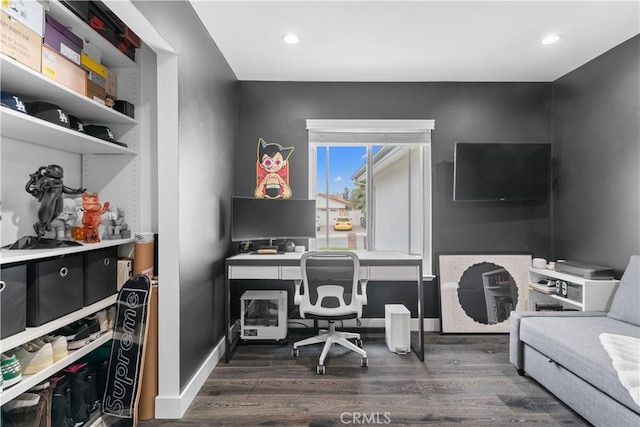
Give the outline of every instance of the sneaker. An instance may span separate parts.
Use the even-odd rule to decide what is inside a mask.
[[[40,426],[43,413],[44,406],[38,394],[30,393],[23,393],[13,399],[2,406],[3,424],[6,427]]]
[[[53,365],[53,348],[51,344],[47,343],[40,347],[37,346],[33,343],[29,342],[17,348],[16,355],[20,361],[23,375],[31,375],[41,371],[52,365]]]
[[[75,424],[71,412],[70,400],[71,384],[69,378],[64,375],[61,375],[50,379],[54,387],[53,392],[51,410],[51,420],[52,426],[61,427],[73,427]]]
[[[100,337],[102,333],[101,327],[99,321],[95,318],[82,318],[78,322],[87,326],[90,334],[89,339],[92,341]]]
[[[21,381],[22,375],[21,365],[18,357],[14,354],[10,357],[6,356],[2,353],[1,358],[0,367],[3,379],[3,387],[6,388],[11,386]]]
[[[110,307],[107,311],[108,324],[108,328],[109,330],[113,330],[114,329],[116,314],[116,307],[115,305]]]
[[[52,427],[51,420],[52,397],[53,393],[53,385],[51,381],[47,380],[33,387],[26,392],[30,393],[34,393],[40,395],[40,403],[43,408],[40,424],[33,427]]]
[[[81,348],[90,343],[90,335],[89,328],[85,325],[78,322],[74,322],[56,331],[54,334],[64,336],[67,342],[67,347],[69,350],[73,350]]]
[[[99,324],[100,329],[100,333],[102,334],[106,333],[109,329],[109,322],[107,312],[107,310],[106,309],[99,311],[91,316],[87,316],[86,320],[87,319],[91,320],[95,319]]]
[[[68,350],[66,338],[63,336],[59,336],[45,335],[33,341],[34,345],[41,347],[47,343],[51,344],[53,349],[53,357],[54,363],[62,359],[68,355]]]

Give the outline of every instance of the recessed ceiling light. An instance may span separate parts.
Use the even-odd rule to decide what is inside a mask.
[[[282,38],[284,42],[288,44],[295,44],[299,42],[299,38],[295,34],[289,33],[284,35],[283,36]]]
[[[543,38],[542,43],[542,44],[547,45],[553,44],[557,42],[562,39],[562,35],[558,34],[550,34]]]

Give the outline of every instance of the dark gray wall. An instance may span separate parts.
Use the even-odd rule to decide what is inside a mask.
[[[307,197],[308,161],[306,119],[435,119],[436,123],[432,136],[433,187],[433,228],[434,268],[437,272],[437,254],[442,253],[465,253],[516,252],[549,258],[551,254],[550,233],[551,226],[550,203],[464,203],[452,201],[453,163],[454,142],[459,141],[529,141],[548,142],[552,140],[551,121],[551,83],[399,83],[255,82],[244,81],[240,84],[240,127],[237,148],[236,195],[251,196],[255,185],[255,166],[257,140],[261,137],[268,141],[296,147],[290,159],[290,182],[294,197]],[[428,291],[426,317],[438,317],[435,284]]]
[[[235,150],[234,145],[237,138],[238,102],[237,79],[196,15],[189,2],[179,1],[146,1],[134,3],[178,54],[179,90],[179,142],[179,158],[175,166],[179,168],[179,224],[180,242],[164,242],[160,235],[160,244],[179,245],[180,305],[175,308],[180,310],[180,383],[183,388],[224,334],[223,323],[224,302],[221,276],[224,272],[224,260],[228,254],[229,242],[229,201],[234,189]]]
[[[640,55],[640,36],[636,36],[556,81],[553,85],[554,123],[553,127],[554,153],[557,164],[557,184],[554,196],[553,247],[554,257],[611,266],[620,272],[626,268],[630,255],[640,253]]]

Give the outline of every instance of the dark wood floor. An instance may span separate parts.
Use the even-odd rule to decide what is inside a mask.
[[[425,362],[421,363],[414,354],[398,355],[389,351],[385,343],[383,334],[370,334],[363,336],[369,360],[369,368],[360,368],[360,356],[338,347],[331,351],[325,375],[317,375],[315,370],[320,352],[320,346],[301,348],[299,358],[290,356],[291,345],[239,345],[229,365],[222,362],[217,366],[182,419],[178,421],[156,420],[139,423],[141,427],[244,425],[309,426],[379,424],[394,425],[476,426],[534,425],[589,425],[531,378],[519,376],[508,360],[508,335],[443,335],[427,332]],[[302,337],[294,336],[290,342]]]

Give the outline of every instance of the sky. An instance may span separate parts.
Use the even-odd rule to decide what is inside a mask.
[[[337,147],[333,146],[329,148],[329,156],[330,160],[329,165],[329,194],[343,193],[345,188],[352,190],[355,186],[350,177],[365,163],[366,157],[366,146],[352,147]],[[324,193],[326,189],[326,147],[318,147],[317,152],[317,188],[319,193]]]

